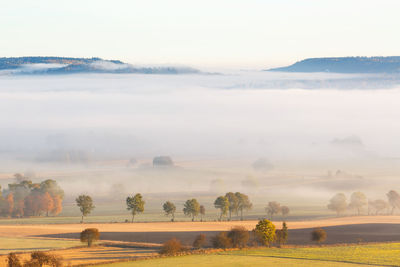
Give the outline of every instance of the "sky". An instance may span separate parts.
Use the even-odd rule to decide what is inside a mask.
[[[261,0],[204,0],[200,1],[182,0],[112,0],[70,0],[66,1],[54,0],[0,0],[0,56],[44,56],[101,57],[107,59],[119,59],[136,65],[177,64],[199,67],[265,68],[286,65],[308,57],[343,56],[381,56],[400,55],[400,43],[398,10],[400,10],[400,1],[392,0],[371,1],[367,0],[337,0],[333,1],[309,0],[281,0],[277,1]]]

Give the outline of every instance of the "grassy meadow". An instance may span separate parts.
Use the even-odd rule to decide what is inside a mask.
[[[81,242],[72,240],[48,239],[42,238],[18,238],[0,237],[0,254],[7,254],[11,252],[23,252],[43,250],[43,251],[48,250],[67,248],[77,246],[81,246],[82,244]]]
[[[208,255],[193,255],[167,258],[117,263],[105,265],[100,265],[106,267],[149,266],[191,266],[195,265],[208,266],[350,266],[355,264],[360,265],[395,266],[400,266],[400,243],[387,243],[385,244],[353,245],[343,246],[308,247],[286,248],[272,248],[250,249],[220,252]]]

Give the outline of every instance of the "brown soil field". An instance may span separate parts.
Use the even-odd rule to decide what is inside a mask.
[[[86,228],[98,228],[100,232],[178,232],[192,232],[215,231],[225,231],[230,229],[234,226],[241,225],[252,231],[258,221],[225,221],[223,222],[160,222],[138,223],[104,223],[100,224],[96,223],[84,224],[62,224],[30,225],[0,225],[0,237],[21,237],[47,235],[65,233],[75,233],[80,232]],[[333,226],[360,224],[396,224],[400,223],[400,216],[359,216],[355,217],[349,217],[333,218],[317,220],[288,222],[289,229],[298,229]],[[279,228],[282,223],[274,220],[274,224]]]

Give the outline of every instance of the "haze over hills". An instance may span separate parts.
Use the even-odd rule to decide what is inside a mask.
[[[344,73],[400,73],[400,56],[392,56],[390,57],[339,57],[317,58],[308,58],[295,63],[289,66],[270,69],[267,71],[296,72],[321,72]]]
[[[0,59],[0,74],[65,74],[88,73],[130,73],[153,74],[175,74],[198,73],[200,72],[198,70],[188,67],[165,66],[155,67],[137,67],[118,60],[106,60],[99,58],[79,58],[57,57],[12,57],[8,58],[4,57]]]

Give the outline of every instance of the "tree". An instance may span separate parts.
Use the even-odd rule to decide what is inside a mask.
[[[193,243],[193,247],[197,249],[203,248],[205,246],[206,242],[206,236],[203,234],[199,234],[195,239]]]
[[[134,221],[134,217],[135,215],[143,212],[144,210],[145,201],[143,199],[142,195],[139,193],[132,197],[127,197],[126,202],[127,206],[127,210],[130,210],[132,215],[132,222]]]
[[[18,257],[15,253],[9,253],[7,259],[7,261],[8,267],[22,267],[22,265],[19,258]]]
[[[232,241],[232,243],[233,247],[237,248],[241,248],[246,247],[249,239],[249,232],[245,227],[241,226],[238,226],[234,227],[229,231],[227,235]]]
[[[325,241],[327,237],[326,231],[320,228],[316,228],[318,229],[314,229],[311,233],[311,240],[317,242],[319,244]]]
[[[282,215],[284,218],[288,215],[290,211],[289,207],[285,206],[281,206],[281,211]]]
[[[203,216],[204,216],[206,211],[204,206],[202,205],[200,205],[200,211],[201,219],[201,223],[203,220]]]
[[[367,205],[367,199],[365,195],[361,192],[353,192],[351,196],[349,207],[354,209],[357,210],[357,215],[360,215],[361,210],[363,207],[363,206]]]
[[[176,207],[173,203],[169,201],[168,201],[163,204],[163,209],[165,213],[166,217],[167,216],[171,215],[172,217],[171,221],[174,221],[174,216],[176,209]]]
[[[239,200],[236,195],[232,192],[229,192],[224,196],[228,199],[229,203],[229,220],[231,220],[232,213],[238,213]]]
[[[42,251],[36,251],[31,253],[31,260],[26,262],[25,261],[24,267],[39,267],[43,266],[60,267],[62,266],[62,257],[44,252]]]
[[[53,197],[53,201],[54,205],[52,211],[51,209],[51,214],[56,215],[58,215],[62,210],[62,198],[59,196],[57,195]]]
[[[185,202],[184,205],[183,211],[186,216],[190,216],[192,217],[192,221],[194,221],[195,216],[196,216],[199,214],[200,210],[200,206],[197,200],[195,199],[190,199]]]
[[[13,194],[11,193],[9,193],[5,199],[7,203],[7,209],[6,211],[9,216],[11,216],[14,209],[14,201]]]
[[[240,216],[242,221],[243,219],[243,210],[251,210],[252,208],[252,204],[249,199],[249,197],[245,194],[239,193],[241,192],[236,192],[235,194],[238,200],[238,211],[240,211]]]
[[[221,232],[216,235],[217,236],[212,237],[211,241],[214,248],[222,248],[224,249],[232,247],[232,240],[228,237],[226,232]]]
[[[395,208],[396,208],[400,209],[400,196],[396,191],[392,190],[386,194],[388,199],[388,201],[392,208],[391,213],[392,215],[393,213]]]
[[[54,201],[50,194],[47,192],[45,192],[42,197],[41,200],[42,204],[41,202],[42,209],[46,212],[46,216],[48,217],[50,212],[54,209]]]
[[[280,212],[281,208],[279,203],[274,201],[270,202],[269,201],[267,208],[266,206],[265,210],[269,216],[269,219],[272,220],[274,214],[278,214]]]
[[[346,197],[343,193],[339,193],[330,199],[328,206],[327,204],[327,208],[336,212],[338,216],[346,211],[347,206]]]
[[[160,254],[169,255],[174,255],[184,250],[184,248],[179,240],[175,238],[172,238],[164,243],[161,248],[160,253]]]
[[[279,246],[280,248],[281,246],[281,245],[286,243],[288,238],[288,229],[286,223],[287,222],[283,222],[282,227],[282,229],[276,230],[276,241],[278,242]]]
[[[223,216],[225,216],[227,214],[229,207],[229,201],[227,197],[223,196],[220,196],[215,200],[214,205],[216,209],[220,209],[221,211],[219,220],[221,221]]]
[[[88,247],[91,247],[92,243],[95,241],[99,240],[100,236],[100,234],[97,228],[87,228],[80,233],[80,241],[83,243],[87,243]]]
[[[96,207],[93,205],[93,201],[91,197],[87,195],[81,195],[77,197],[75,201],[76,201],[77,206],[79,207],[82,214],[82,218],[81,221],[83,224],[83,220],[84,216],[86,216],[91,213],[91,211]]]
[[[385,201],[381,199],[377,199],[379,200],[369,201],[368,203],[369,207],[372,207],[375,211],[375,215],[378,215],[378,213],[386,209],[386,210],[389,209],[389,204]]]
[[[269,246],[271,242],[273,242],[275,239],[275,225],[270,221],[266,219],[264,219],[259,221],[254,230],[255,233],[261,243],[266,246]]]

